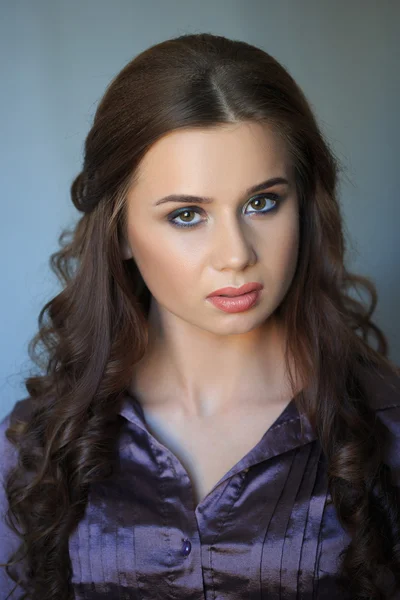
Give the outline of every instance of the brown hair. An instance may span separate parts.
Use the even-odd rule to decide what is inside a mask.
[[[19,449],[19,462],[10,474],[6,486],[9,523],[21,537],[21,546],[12,559],[24,559],[25,597],[40,600],[66,600],[73,597],[68,539],[84,513],[90,485],[111,475],[120,423],[118,412],[123,395],[132,380],[134,365],[143,357],[148,339],[146,324],[151,296],[133,260],[121,260],[120,245],[125,229],[125,200],[127,188],[133,183],[138,164],[152,144],[170,131],[191,127],[206,128],[239,121],[268,122],[286,142],[294,166],[299,203],[300,231],[299,261],[292,285],[276,312],[289,334],[286,358],[293,356],[296,370],[308,384],[297,404],[315,427],[328,463],[329,487],[340,521],[353,537],[343,556],[341,571],[355,598],[382,598],[382,573],[393,573],[393,583],[400,585],[399,518],[395,492],[388,480],[389,467],[383,463],[371,409],[366,402],[367,390],[361,385],[362,373],[382,369],[398,376],[397,367],[387,358],[388,346],[384,335],[371,319],[377,300],[375,285],[366,278],[349,273],[344,266],[343,224],[337,199],[338,162],[318,126],[304,94],[287,71],[268,53],[244,42],[209,34],[194,34],[167,40],[142,52],[113,79],[100,102],[85,143],[83,168],[71,185],[72,202],[83,214],[73,231],[65,230],[59,240],[60,250],[51,255],[50,264],[64,288],[40,310],[38,332],[28,345],[31,358],[45,371],[25,379],[25,385],[32,403],[31,413],[8,427],[7,438]],[[368,308],[350,294],[359,286],[371,294]],[[376,350],[368,339],[371,333],[377,342]],[[44,346],[43,357],[38,352],[39,342]],[[290,381],[294,384],[287,360]]]

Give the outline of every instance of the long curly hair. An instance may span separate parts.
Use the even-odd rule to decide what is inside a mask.
[[[113,473],[120,422],[117,411],[132,380],[135,365],[144,355],[148,341],[147,320],[152,297],[133,259],[122,260],[120,249],[126,226],[125,200],[128,188],[134,183],[138,165],[152,144],[169,132],[183,128],[211,128],[227,123],[250,121],[269,124],[285,140],[294,169],[299,203],[300,237],[298,264],[290,289],[276,312],[288,333],[285,359],[290,382],[295,389],[290,359],[306,385],[297,400],[299,410],[305,413],[317,432],[328,466],[329,489],[341,524],[351,535],[351,541],[342,556],[341,573],[354,598],[379,599],[399,589],[400,565],[399,499],[390,481],[390,468],[384,461],[362,374],[383,369],[398,377],[398,369],[389,359],[387,338],[371,320],[377,301],[376,286],[367,278],[348,272],[344,265],[345,242],[337,189],[339,163],[320,129],[305,96],[288,71],[268,53],[245,42],[206,33],[182,35],[147,48],[124,67],[110,83],[98,105],[93,124],[85,140],[83,167],[71,184],[71,200],[82,214],[73,229],[65,229],[59,237],[59,250],[50,256],[50,266],[64,287],[44,306],[38,317],[39,330],[29,343],[29,356],[41,370],[24,380],[31,406],[29,413],[11,423],[5,435],[18,449],[18,460],[7,478],[8,524],[21,538],[21,545],[6,564],[9,576],[18,581],[15,564],[23,565],[21,580],[26,598],[37,600],[68,600],[74,597],[67,540],[84,514],[90,486]],[[367,292],[368,302],[355,299],[361,288]],[[390,591],[382,586],[389,579],[393,582]]]

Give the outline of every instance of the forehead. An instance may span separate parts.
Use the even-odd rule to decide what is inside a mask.
[[[171,191],[198,192],[206,192],[205,186],[216,186],[223,184],[225,189],[229,186],[227,176],[234,187],[241,186],[245,188],[254,183],[270,176],[289,175],[290,166],[287,149],[283,140],[270,125],[251,122],[232,123],[210,128],[186,128],[170,132],[154,143],[143,158],[138,168],[135,189],[150,188],[156,193],[166,192],[165,185],[171,187]],[[177,184],[186,186],[184,190],[174,189]]]

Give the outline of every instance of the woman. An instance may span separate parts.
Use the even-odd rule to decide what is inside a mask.
[[[135,598],[339,598],[385,598],[400,593],[399,505],[400,389],[398,368],[387,359],[387,340],[370,318],[377,302],[374,284],[345,270],[341,214],[336,196],[338,165],[303,94],[286,70],[271,55],[246,43],[208,34],[184,35],[149,48],[134,59],[112,81],[100,103],[86,141],[83,169],[70,188],[74,204],[83,214],[71,238],[50,259],[65,288],[40,311],[39,330],[29,349],[33,359],[40,341],[46,349],[45,372],[26,380],[27,395],[2,422],[3,479],[1,549],[3,598],[66,599]],[[360,284],[373,295],[367,309],[350,294]],[[369,332],[379,341],[376,351],[368,340]]]

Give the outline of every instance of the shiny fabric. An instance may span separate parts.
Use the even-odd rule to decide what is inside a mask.
[[[307,419],[300,415],[293,399],[259,441],[230,471],[226,473],[203,500],[195,507],[189,476],[177,457],[148,431],[140,402],[127,393],[120,416],[124,419],[119,444],[118,468],[111,479],[92,487],[85,515],[70,538],[69,546],[73,572],[72,581],[77,599],[82,600],[245,600],[275,600],[350,599],[338,587],[339,555],[351,539],[338,522],[327,484],[326,463],[320,444]],[[385,462],[392,466],[394,483],[400,487],[400,384],[396,377],[388,381],[374,375],[369,384],[371,405],[389,430]],[[0,424],[1,478],[15,460],[15,452],[4,436],[10,414]],[[0,523],[0,563],[5,561],[16,542],[1,518]],[[13,585],[0,568],[0,599],[4,600]],[[0,488],[1,514],[5,509],[4,489]],[[299,427],[302,419],[304,431],[303,438]],[[18,592],[9,598],[20,598]]]

